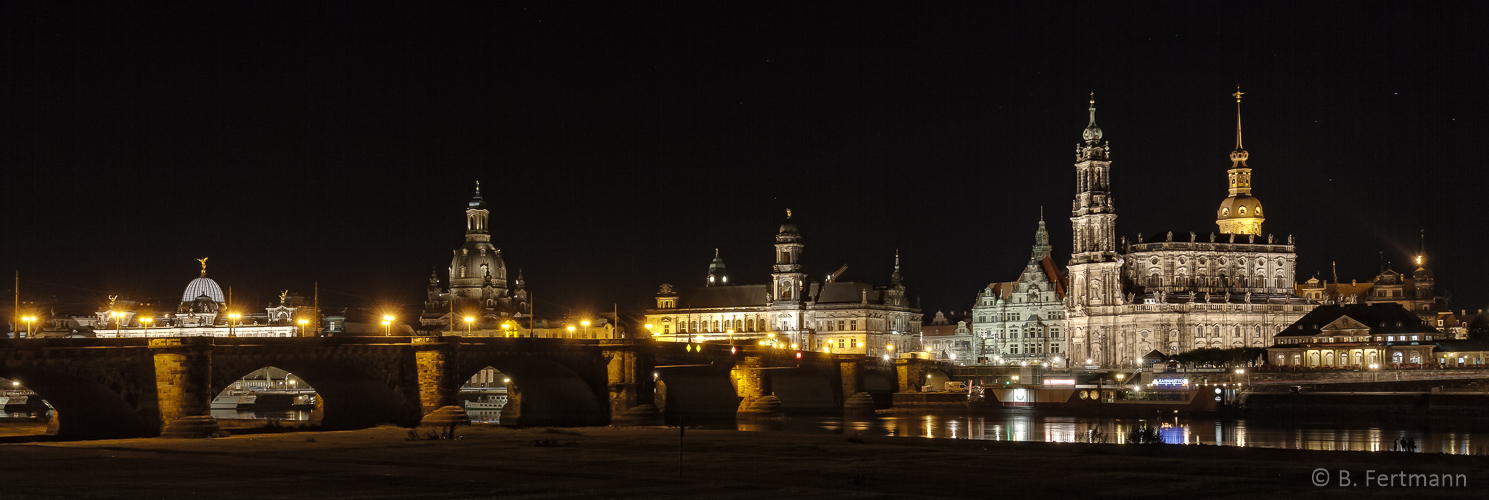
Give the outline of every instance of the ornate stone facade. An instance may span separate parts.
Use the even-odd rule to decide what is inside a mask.
[[[1055,366],[1064,366],[1069,349],[1065,305],[1066,292],[1064,278],[1049,255],[1050,247],[1045,222],[1041,216],[1030,260],[1016,281],[991,283],[978,296],[971,315],[976,363],[983,364],[1051,363]]]
[[[529,325],[530,303],[521,271],[510,283],[501,250],[492,244],[489,226],[489,213],[477,182],[475,196],[469,202],[466,211],[466,225],[465,242],[454,251],[448,271],[448,289],[441,289],[437,274],[432,271],[428,285],[425,306],[419,322],[426,326],[444,326],[453,330],[452,323],[465,323],[454,319],[468,317],[479,323],[475,327],[483,329],[493,328],[497,325]]]
[[[656,297],[657,307],[646,312],[646,320],[652,337],[658,340],[676,342],[731,341],[742,344],[768,343],[779,347],[826,352],[883,355],[917,350],[921,319],[919,310],[908,305],[899,270],[898,255],[889,287],[836,280],[843,270],[830,274],[825,282],[809,282],[801,258],[804,246],[800,229],[788,216],[775,235],[775,261],[768,285],[725,285],[724,266],[717,253],[702,287],[681,291],[664,283]]]
[[[1281,242],[1271,236],[1261,237],[1259,204],[1250,195],[1250,169],[1243,164],[1248,155],[1240,148],[1239,119],[1237,150],[1231,154],[1230,197],[1222,204],[1221,233],[1202,237],[1192,232],[1177,237],[1169,232],[1117,246],[1114,234],[1115,209],[1110,191],[1110,147],[1094,120],[1094,98],[1090,107],[1091,120],[1076,151],[1077,193],[1072,208],[1074,247],[1069,268],[1069,294],[1066,305],[1072,359],[1105,366],[1134,366],[1139,358],[1155,350],[1169,354],[1204,348],[1269,347],[1273,335],[1315,307],[1294,293],[1296,253],[1292,236]],[[1238,212],[1242,206],[1250,207],[1244,215]],[[1225,213],[1227,205],[1236,209]]]

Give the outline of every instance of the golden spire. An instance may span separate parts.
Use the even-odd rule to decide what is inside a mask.
[[[206,263],[209,257],[205,257],[197,259],[201,265],[201,276],[205,278],[206,268]]]
[[[1248,168],[1245,162],[1249,157],[1249,153],[1244,150],[1242,139],[1241,114],[1241,98],[1244,93],[1240,91],[1239,83],[1236,92],[1231,95],[1236,98],[1237,110],[1236,135],[1236,149],[1230,154],[1230,158],[1233,162],[1232,168]]]
[[[786,214],[788,218],[789,219],[792,215],[791,210],[789,208],[786,210]]]
[[[1244,150],[1242,140],[1242,132],[1240,106],[1242,97],[1244,93],[1240,91],[1240,87],[1238,83],[1237,87],[1237,91],[1232,95],[1236,98],[1237,108],[1236,146],[1236,151]]]

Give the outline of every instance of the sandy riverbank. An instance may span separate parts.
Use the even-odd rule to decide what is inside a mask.
[[[571,498],[647,498],[996,497],[1011,493],[1112,498],[1175,498],[1348,493],[1351,497],[1416,495],[1478,497],[1489,483],[1489,457],[1353,452],[1325,452],[1203,446],[1151,446],[1026,443],[910,438],[867,437],[854,444],[847,436],[688,429],[683,441],[681,466],[677,428],[504,429],[489,427],[461,428],[458,441],[409,441],[407,429],[387,427],[357,431],[263,434],[204,440],[137,439],[0,445],[0,464],[9,479],[0,495],[9,498]],[[1362,481],[1366,471],[1466,474],[1468,488],[1388,488],[1361,485],[1344,491],[1333,485],[1339,469],[1350,470],[1354,481]],[[1319,467],[1331,472],[1331,487],[1314,487],[1311,474]],[[558,446],[535,446],[538,440],[555,440]]]

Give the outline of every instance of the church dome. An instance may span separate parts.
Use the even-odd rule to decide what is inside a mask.
[[[1234,195],[1223,200],[1217,212],[1217,220],[1224,220],[1242,218],[1260,218],[1264,217],[1261,202],[1256,197],[1249,195]]]
[[[483,241],[467,241],[459,249],[455,250],[450,269],[450,283],[452,287],[480,287],[484,285],[485,278],[489,274],[493,282],[499,287],[505,288],[506,282],[506,271],[504,261],[499,250],[489,242]]]
[[[205,296],[218,303],[226,303],[225,298],[221,288],[215,281],[204,276],[202,276],[191,281],[185,289],[181,302],[191,302],[202,296]]]

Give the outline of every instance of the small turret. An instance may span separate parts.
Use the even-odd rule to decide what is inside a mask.
[[[715,248],[715,257],[709,266],[706,286],[720,286],[728,284],[728,278],[725,269],[725,265],[719,254],[719,249]]]

